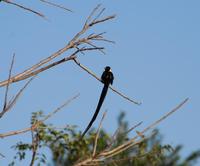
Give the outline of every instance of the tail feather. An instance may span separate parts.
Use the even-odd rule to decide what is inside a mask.
[[[90,128],[95,120],[99,112],[104,100],[108,90],[108,85],[104,85],[103,90],[102,90],[100,98],[95,112],[90,122],[87,127],[83,133],[81,137],[83,138],[84,136]]]

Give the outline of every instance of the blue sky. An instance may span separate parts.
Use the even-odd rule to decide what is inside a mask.
[[[1,2],[0,9],[0,60],[0,80],[6,79],[13,52],[16,56],[13,73],[14,75],[22,71],[61,48],[80,30],[87,16],[96,5],[100,3],[106,8],[104,15],[117,14],[116,19],[93,28],[90,32],[106,32],[105,37],[116,42],[116,44],[102,44],[106,49],[106,56],[98,52],[91,52],[87,54],[79,56],[80,62],[89,68],[99,76],[100,76],[105,66],[110,65],[115,76],[114,87],[125,94],[142,102],[141,106],[134,105],[110,91],[101,110],[101,112],[94,125],[97,126],[104,111],[108,110],[103,126],[108,132],[113,133],[117,127],[116,118],[122,110],[126,112],[126,117],[131,126],[143,120],[142,126],[137,130],[141,130],[154,121],[169,111],[187,97],[189,97],[188,103],[178,111],[166,120],[159,124],[158,128],[164,136],[164,142],[173,145],[184,144],[183,154],[184,156],[200,148],[200,134],[197,130],[200,125],[199,101],[200,97],[199,89],[200,81],[199,73],[200,69],[200,48],[198,43],[200,43],[200,23],[199,19],[200,13],[200,2],[196,0],[192,1],[181,0],[155,1],[139,1],[89,0],[85,3],[76,1],[68,2],[62,1],[58,1],[75,12],[72,13],[63,11],[43,4],[38,1],[17,1],[25,5],[41,11],[47,16],[48,21],[42,19],[13,6]],[[95,109],[102,86],[101,84],[73,63],[69,62],[44,72],[37,77],[26,90],[12,111],[6,114],[0,121],[0,133],[27,127],[30,122],[31,112],[42,110],[46,113],[50,112],[69,98],[80,92],[80,97],[75,101],[48,121],[58,126],[64,126],[65,124],[78,125],[80,130],[84,130]],[[22,139],[29,142],[30,133],[19,136],[9,137],[0,141],[0,152],[6,156],[6,159],[1,159],[0,164],[6,165],[13,151],[9,147]],[[21,82],[12,85],[10,91],[10,96],[14,95],[19,88],[26,82]],[[5,88],[0,88],[0,99],[3,100]],[[70,54],[65,53],[62,57]]]

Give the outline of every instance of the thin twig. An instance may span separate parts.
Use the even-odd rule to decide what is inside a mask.
[[[110,143],[106,149],[106,151],[111,148],[111,147],[114,143],[116,141],[116,137],[119,132],[120,128],[120,126],[114,133],[111,138],[112,141]],[[122,135],[126,135],[127,134],[142,124],[142,121],[138,123],[123,133],[122,134]]]
[[[129,129],[129,130],[124,132],[123,135],[126,135],[127,134],[142,124],[143,122],[142,121],[140,122],[134,126]]]
[[[36,156],[38,147],[39,145],[39,138],[37,130],[35,135],[34,136],[34,131],[31,131],[32,137],[32,152],[33,150],[31,161],[30,166],[33,166],[35,161]]]
[[[45,18],[44,14],[41,13],[34,10],[21,5],[14,2],[12,2],[9,0],[3,0],[3,2],[16,6],[22,9],[33,13],[37,15],[38,16],[43,17],[41,18]]]
[[[31,67],[20,73],[16,75],[11,78],[10,79],[10,84],[12,83],[26,79],[29,77],[31,77],[33,72],[37,69],[51,61],[65,52],[70,49],[76,48],[81,44],[85,43],[85,42],[96,38],[95,36],[93,37],[89,36],[85,38],[80,38],[82,34],[83,34],[88,30],[94,25],[98,23],[101,23],[109,20],[115,18],[115,16],[109,16],[105,18],[98,20],[95,21],[95,24],[93,21],[89,22],[88,22],[92,16],[96,12],[92,12],[89,17],[88,17],[86,22],[87,22],[88,25],[87,26],[83,26],[83,28],[69,41],[67,45],[66,45],[62,48],[57,51],[46,58],[42,59],[42,60]],[[8,80],[7,80],[0,82],[0,87],[4,86],[8,84]],[[97,8],[99,8],[98,6]],[[44,71],[43,69],[42,71]],[[98,16],[98,13],[97,14]]]
[[[88,25],[92,17],[99,8],[100,8],[101,4],[98,4],[92,11],[88,17],[85,22],[83,30],[87,25]]]
[[[88,40],[86,43],[94,48],[95,48],[105,55],[105,51],[104,53],[103,49],[98,49],[98,47],[90,42]]]
[[[70,12],[74,12],[73,11],[65,7],[55,3],[45,0],[39,0],[42,2],[50,5],[58,8],[63,9]]]
[[[40,121],[37,122],[31,126],[27,128],[19,130],[9,132],[2,134],[0,134],[0,138],[4,138],[10,136],[17,135],[25,133],[29,131],[33,131],[34,130],[43,122],[54,115],[56,113],[66,106],[71,102],[76,99],[79,95],[79,94],[77,95],[72,98],[68,100],[62,105],[57,108],[51,113],[48,114],[45,118]]]
[[[146,139],[148,139],[148,137],[140,137],[140,135],[138,135],[121,145],[113,149],[108,151],[104,150],[94,157],[92,159],[91,157],[87,159],[76,164],[76,166],[87,165],[97,165],[109,158],[113,157],[122,152],[134,146],[139,144]],[[165,119],[173,113],[182,107],[188,100],[188,98],[187,98],[178,105],[173,109],[165,115],[163,116],[158,120],[154,122],[143,130],[143,131],[139,133],[143,135],[146,132],[154,127],[159,123]],[[140,138],[139,140],[135,140],[138,138]],[[150,137],[152,135],[151,133]]]
[[[105,48],[102,47],[99,47],[95,48],[82,48],[77,50],[68,57],[66,57],[62,59],[52,63],[48,65],[38,69],[28,74],[23,76],[18,79],[15,80],[15,82],[16,82],[27,79],[27,78],[37,75],[42,72],[58,65],[65,62],[72,60],[76,58],[78,53],[80,52],[83,53],[85,51],[100,50]]]
[[[0,152],[0,156],[4,158],[6,157],[1,153]]]
[[[28,81],[19,91],[14,97],[10,102],[9,100],[9,103],[5,108],[0,114],[0,118],[2,118],[2,116],[12,108],[15,104],[17,100],[20,96],[22,93],[31,82],[35,77],[32,77],[32,78],[28,80]]]
[[[93,25],[107,21],[111,19],[113,19],[117,16],[116,15],[112,15],[108,17],[106,17],[104,18],[99,20],[95,20],[95,21],[90,23],[89,26],[93,26]]]
[[[10,67],[9,72],[8,80],[8,84],[6,86],[5,96],[4,101],[4,106],[2,112],[5,112],[3,111],[7,109],[7,100],[9,88],[11,75],[14,63],[15,54],[13,54],[13,55]]]
[[[136,140],[132,142],[132,143],[125,146],[124,146],[116,151],[113,152],[106,155],[104,155],[104,160],[108,158],[110,158],[116,156],[116,155],[121,153],[122,152],[123,152],[128,149],[143,142],[145,140],[151,137],[154,133],[151,133],[149,136],[143,137],[137,141]]]
[[[52,112],[47,115],[46,117],[41,120],[41,122],[43,122],[50,118],[51,117],[55,114],[62,109],[67,105],[80,96],[80,94],[78,94],[76,95],[70,99],[68,100],[63,104]]]
[[[141,132],[139,133],[143,134],[154,127],[159,123],[165,119],[180,108],[188,101],[188,98],[186,99],[173,109],[165,115],[158,120],[153,123],[147,127]],[[105,156],[116,152],[117,151],[121,150],[119,149],[125,149],[123,148],[127,149],[127,147],[128,147],[134,143],[135,141],[139,136],[138,135],[134,137],[125,143],[119,146],[108,152],[102,153],[101,155]]]
[[[101,82],[101,79],[94,74],[93,72],[83,65],[76,59],[73,59],[76,64],[84,70],[95,78],[99,81]],[[116,93],[127,100],[135,104],[139,105],[142,103],[133,100],[123,94],[115,89],[110,85],[109,88]]]
[[[97,131],[96,135],[95,140],[93,151],[92,157],[94,157],[96,154],[97,143],[98,141],[100,130],[102,126],[102,123],[106,115],[107,111],[105,111],[103,115],[98,128]]]
[[[143,134],[154,127],[159,123],[168,117],[175,112],[185,104],[189,99],[190,98],[187,98],[183,101],[169,112],[165,115],[150,125],[142,131],[140,132]]]

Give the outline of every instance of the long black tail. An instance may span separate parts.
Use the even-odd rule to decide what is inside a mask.
[[[95,120],[99,112],[104,100],[108,90],[108,85],[104,85],[104,86],[102,90],[100,98],[95,112],[90,122],[87,127],[83,133],[81,137],[83,138],[84,136],[90,128]]]

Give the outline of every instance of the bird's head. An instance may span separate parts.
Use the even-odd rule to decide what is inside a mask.
[[[112,71],[111,70],[110,66],[106,66],[105,69],[106,72]]]

